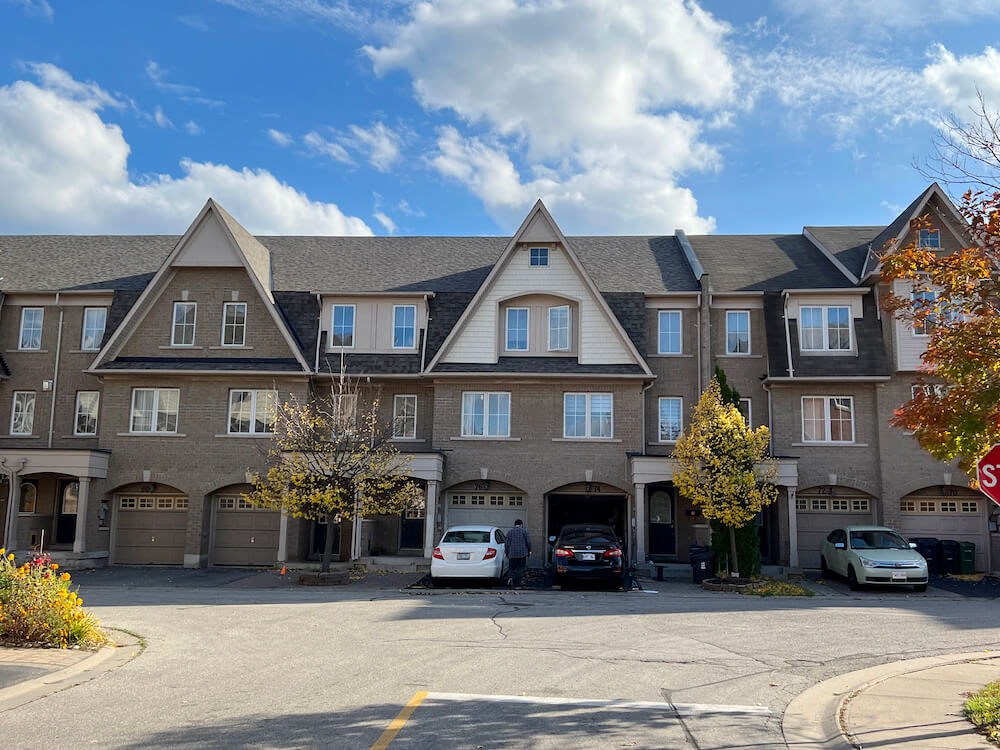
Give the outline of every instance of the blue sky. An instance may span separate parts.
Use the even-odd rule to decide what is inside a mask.
[[[540,195],[567,234],[704,233],[796,232],[805,224],[885,224],[927,184],[911,163],[928,155],[936,124],[949,114],[966,115],[979,87],[991,102],[1000,102],[1000,53],[993,48],[1000,4],[985,0],[842,0],[836,3],[790,0],[763,3],[662,0],[466,0],[343,2],[332,0],[234,0],[156,3],[0,0],[0,233],[181,233],[210,194],[257,233],[509,234]]]

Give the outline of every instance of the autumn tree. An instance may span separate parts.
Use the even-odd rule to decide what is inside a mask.
[[[702,512],[706,519],[720,521],[728,531],[731,554],[729,568],[731,576],[739,577],[739,561],[735,530],[753,521],[762,509],[777,500],[778,489],[773,483],[777,476],[777,466],[768,457],[769,430],[765,425],[753,430],[748,426],[738,408],[723,401],[718,380],[714,377],[697,404],[690,424],[677,441],[673,455],[681,467],[674,473],[674,482],[681,494],[689,498]]]
[[[400,454],[391,443],[392,425],[380,419],[378,395],[363,407],[359,407],[359,388],[342,375],[331,387],[329,394],[317,394],[305,402],[294,399],[276,406],[267,472],[253,476],[252,491],[245,496],[254,505],[284,512],[291,516],[314,520],[328,519],[327,533],[322,558],[322,572],[329,572],[333,548],[333,523],[348,519],[357,524],[366,515],[397,514],[423,501],[422,491],[406,474],[407,457]]]

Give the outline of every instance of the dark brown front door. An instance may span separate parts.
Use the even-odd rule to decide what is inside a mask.
[[[79,491],[79,481],[66,481],[59,484],[59,495],[56,499],[56,513],[55,544],[73,544],[75,537]]]

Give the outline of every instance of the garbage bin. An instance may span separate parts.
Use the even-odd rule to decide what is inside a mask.
[[[938,544],[938,560],[939,572],[943,574],[957,574],[961,572],[961,564],[959,547],[959,543],[954,540],[940,540]]]
[[[962,540],[959,544],[960,570],[962,574],[970,575],[975,573],[975,543]]]
[[[937,556],[937,548],[939,541],[937,538],[922,537],[911,537],[908,541],[917,545],[916,550],[927,562],[929,575],[939,574]]]
[[[692,570],[693,582],[697,584],[713,576],[712,564],[713,558],[713,554],[711,548],[707,546],[697,545],[691,545],[689,548],[689,557]]]

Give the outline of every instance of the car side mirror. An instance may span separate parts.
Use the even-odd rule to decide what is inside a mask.
[[[846,549],[846,547],[845,543],[841,542],[837,542],[833,544],[835,548],[841,550]]]
[[[917,544],[913,542],[909,542],[909,548],[913,549],[917,549]]]
[[[550,544],[551,543],[555,543],[556,539],[556,536],[549,536],[548,540]]]

